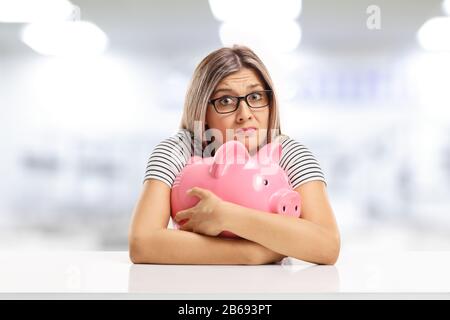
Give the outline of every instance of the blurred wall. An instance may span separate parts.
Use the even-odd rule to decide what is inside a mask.
[[[24,23],[0,23],[0,195],[0,248],[61,248],[123,250],[127,248],[127,232],[132,210],[139,194],[147,159],[156,143],[177,131],[188,82],[197,63],[211,51],[223,45],[219,33],[221,22],[214,18],[209,1],[85,1],[74,1],[81,11],[81,18],[95,23],[108,36],[109,46],[101,56],[82,58],[57,58],[38,54],[19,39]],[[430,18],[443,15],[440,1],[378,1],[381,12],[381,30],[371,30],[366,27],[368,1],[304,1],[296,22],[302,29],[301,45],[289,53],[261,54],[272,74],[281,99],[282,131],[306,144],[317,157],[324,170],[333,207],[343,234],[343,246],[420,249],[450,249],[450,244],[450,116],[449,112],[450,52],[427,52],[417,44],[417,31]]]

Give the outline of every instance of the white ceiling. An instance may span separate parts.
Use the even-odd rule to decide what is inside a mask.
[[[212,16],[207,0],[71,0],[80,7],[82,19],[94,22],[104,30],[110,39],[111,50],[126,51],[133,53],[164,56],[179,55],[181,51],[195,52],[217,47],[221,45],[218,34],[219,22]],[[366,25],[366,9],[368,5],[375,4],[372,0],[303,0],[303,10],[298,20],[303,30],[303,38],[299,50],[306,48],[325,51],[370,50],[374,51],[399,50],[416,45],[415,36],[417,29],[430,17],[443,14],[441,8],[441,0],[395,0],[379,0],[375,3],[381,8],[381,30],[367,30]],[[30,50],[19,41],[18,35],[21,24],[0,24],[0,55],[23,53],[27,54]]]

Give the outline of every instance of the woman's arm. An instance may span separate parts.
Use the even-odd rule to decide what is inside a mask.
[[[202,200],[195,206],[177,213],[176,221],[189,220],[181,226],[182,230],[191,231],[207,235],[215,235],[226,229],[241,237],[260,244],[269,249],[284,255],[319,264],[334,264],[338,257],[340,249],[340,238],[338,228],[326,192],[325,184],[320,181],[312,181],[304,184],[296,189],[302,200],[302,214],[301,218],[282,216],[244,207],[233,203],[222,200],[209,190],[196,187],[188,192],[198,197]]]
[[[153,231],[145,238],[139,240],[131,251],[130,257],[133,263],[180,264],[227,264],[240,265],[265,264],[280,261],[284,256],[246,239],[226,239],[203,235],[192,232],[168,229],[160,229],[162,230]]]
[[[284,256],[251,241],[243,239],[226,239],[213,237],[180,230],[166,229],[170,218],[170,187],[159,180],[150,179],[145,181],[141,195],[134,211],[129,233],[129,253],[132,263],[188,264],[261,264],[275,262],[281,260]]]
[[[269,214],[227,202],[222,202],[220,209],[223,216],[222,222],[224,230],[230,231],[244,238],[258,243],[274,251],[284,255],[319,264],[334,264],[339,256],[340,246],[340,236],[333,212],[328,200],[325,184],[320,181],[312,181],[304,184],[296,189],[302,200],[302,213],[301,218],[290,217],[273,214]]]

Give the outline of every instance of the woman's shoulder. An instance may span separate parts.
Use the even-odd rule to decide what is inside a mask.
[[[187,153],[191,150],[192,142],[192,136],[189,130],[184,129],[180,129],[163,139],[158,142],[154,148],[155,151],[163,147],[169,148],[171,150],[175,152],[180,152]]]
[[[282,134],[278,136],[275,140],[281,144],[282,150],[281,158],[279,164],[287,173],[292,185],[294,188],[302,184],[312,180],[320,180],[326,183],[324,174],[318,161],[309,148],[302,142],[290,136]]]
[[[306,148],[306,146],[299,140],[288,135],[284,134],[280,134],[272,141],[277,142],[281,145],[283,152],[284,153],[290,149],[294,148],[292,147],[300,146]]]
[[[192,151],[191,136],[188,130],[180,129],[169,136],[161,140],[154,146],[150,156],[149,160],[158,159],[163,159],[170,160],[171,162],[175,161],[179,163],[183,166],[186,162],[192,155]]]
[[[179,143],[191,144],[193,137],[192,133],[189,130],[185,129],[179,129],[173,133],[165,139],[162,141],[170,141],[174,142]]]
[[[177,174],[181,171],[191,156],[191,144],[190,139],[191,135],[188,130],[181,129],[156,144],[148,160],[144,181],[148,179],[153,178],[164,182],[171,187]]]
[[[277,142],[281,145],[282,151],[281,159],[288,158],[286,157],[291,158],[296,155],[308,153],[312,156],[312,153],[310,149],[301,141],[300,140],[285,134],[280,134],[272,141]]]
[[[290,136],[289,136],[285,134],[280,134],[276,136],[273,140],[273,142],[283,143],[286,140],[290,139]]]

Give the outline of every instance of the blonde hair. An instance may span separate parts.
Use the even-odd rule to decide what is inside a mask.
[[[192,78],[185,97],[185,101],[183,113],[180,125],[180,129],[185,129],[201,137],[201,145],[205,147],[204,135],[205,127],[198,128],[194,128],[196,121],[200,121],[204,125],[208,103],[214,90],[221,80],[227,76],[244,68],[250,68],[256,71],[264,82],[265,89],[272,89],[272,98],[269,113],[268,133],[266,142],[270,143],[273,135],[276,137],[281,135],[280,121],[277,102],[277,98],[272,80],[266,67],[260,59],[250,48],[240,45],[234,45],[232,48],[224,47],[216,50],[207,55],[199,64],[194,71]]]

